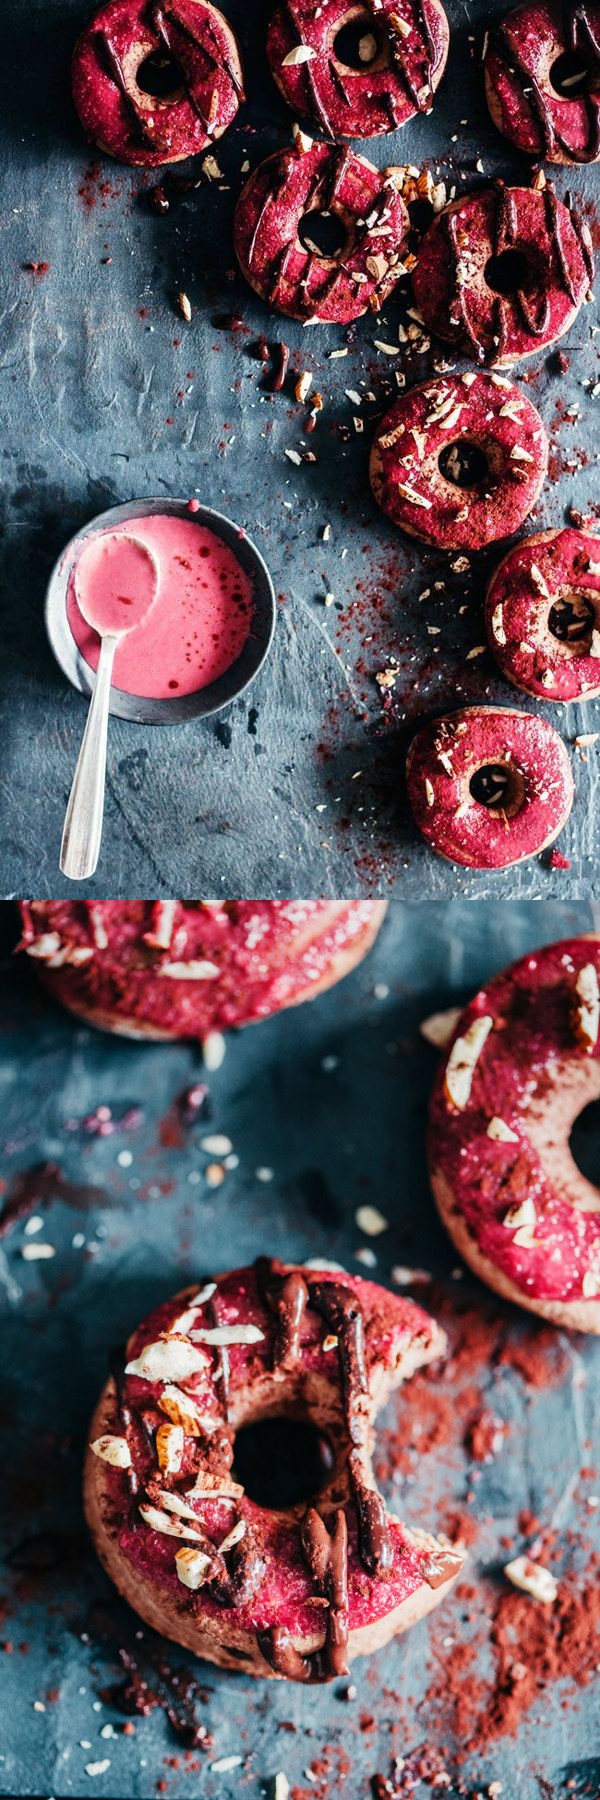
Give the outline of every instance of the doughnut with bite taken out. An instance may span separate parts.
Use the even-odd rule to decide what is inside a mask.
[[[485,1283],[510,1300],[560,1326],[600,1334],[600,1192],[578,1171],[569,1147],[570,1132],[578,1114],[600,1095],[600,939],[593,935],[552,944],[523,958],[491,980],[459,1017],[437,1078],[430,1107],[428,1146],[430,1177],[440,1215],[460,1255]]]
[[[560,736],[547,722],[524,712],[489,706],[465,708],[428,723],[418,731],[409,748],[407,763],[408,798],[415,822],[432,849],[442,857],[471,869],[503,869],[536,855],[555,840],[571,812],[574,790],[570,759]]]
[[[390,1513],[375,1487],[372,1464],[374,1414],[403,1379],[444,1352],[444,1333],[418,1306],[357,1277],[316,1267],[296,1267],[261,1258],[252,1268],[238,1269],[162,1305],[136,1332],[114,1366],[93,1418],[85,1471],[85,1509],[96,1547],[110,1578],[142,1618],[156,1630],[220,1666],[305,1683],[323,1682],[346,1673],[350,1658],[377,1649],[444,1599],[463,1564],[463,1552],[419,1529],[409,1529]],[[280,1416],[312,1425],[329,1446],[331,1468],[317,1497],[286,1508],[258,1506],[235,1478],[235,1435],[242,1425]]]
[[[243,97],[243,73],[236,38],[223,14],[207,0],[106,0],[81,34],[75,49],[72,68],[73,97],[83,128],[98,148],[120,162],[151,168],[178,161],[204,150],[231,125]]]

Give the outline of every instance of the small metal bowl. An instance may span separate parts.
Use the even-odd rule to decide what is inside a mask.
[[[113,686],[111,691],[110,714],[135,722],[173,725],[189,719],[212,715],[231,703],[251,684],[266,658],[272,642],[276,613],[275,597],[270,574],[257,548],[238,526],[212,508],[201,506],[192,513],[187,500],[150,498],[120,504],[95,517],[70,540],[53,569],[47,589],[45,605],[46,630],[53,653],[65,676],[82,694],[89,696],[93,690],[94,676],[74,641],[67,618],[67,594],[71,573],[86,539],[97,531],[155,514],[174,514],[212,530],[230,548],[253,583],[254,605],[251,631],[237,660],[215,681],[190,694],[162,700],[135,696]]]

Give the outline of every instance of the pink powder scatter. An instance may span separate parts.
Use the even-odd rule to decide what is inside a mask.
[[[158,594],[148,617],[126,635],[116,652],[113,683],[123,691],[141,697],[161,699],[193,693],[215,681],[238,659],[251,630],[254,600],[253,584],[232,550],[210,528],[175,514],[155,514],[113,528],[110,536],[127,538],[130,532],[151,550],[159,569]],[[84,620],[78,608],[72,572],[67,591],[67,617],[75,642],[88,665],[96,670],[99,656],[99,638]]]

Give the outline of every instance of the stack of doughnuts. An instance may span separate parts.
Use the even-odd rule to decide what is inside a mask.
[[[385,911],[385,903],[365,901],[237,901],[217,903],[169,901],[108,901],[95,902],[39,901],[21,904],[23,931],[21,944],[55,998],[93,1025],[129,1037],[154,1039],[187,1038],[208,1039],[211,1034],[247,1024],[317,995],[348,973],[363,958],[376,936]]]

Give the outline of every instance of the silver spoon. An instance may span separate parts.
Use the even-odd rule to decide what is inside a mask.
[[[60,854],[60,869],[70,880],[83,880],[93,875],[98,864],[103,822],[108,720],[113,666],[116,651],[125,636],[146,618],[157,597],[160,569],[151,551],[142,541],[126,533],[106,532],[90,540],[82,550],[74,572],[75,595],[82,618],[101,638],[100,656],[87,721],[67,807]]]

